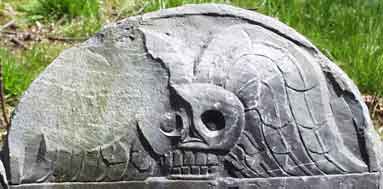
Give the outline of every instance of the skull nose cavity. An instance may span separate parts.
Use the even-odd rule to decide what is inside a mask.
[[[160,124],[160,128],[162,132],[166,135],[170,137],[180,137],[181,135],[181,131],[183,127],[183,122],[182,117],[178,114],[171,114],[169,113],[165,115],[164,121]]]
[[[208,110],[201,114],[201,119],[204,124],[207,128],[208,130],[213,131],[219,131],[225,128],[225,118],[223,114],[220,111],[216,110]]]
[[[176,114],[175,117],[176,125],[176,129],[179,130],[183,128],[183,120],[181,116],[182,115]]]

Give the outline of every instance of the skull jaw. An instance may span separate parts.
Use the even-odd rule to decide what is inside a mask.
[[[208,145],[202,142],[196,141],[182,141],[181,143],[180,141],[178,145],[177,143],[177,148],[180,149],[190,149],[192,151],[218,151],[222,150],[213,146]]]
[[[216,178],[222,175],[223,171],[223,164],[220,162],[223,156],[217,153],[210,151],[205,151],[194,149],[182,148],[180,149],[175,149],[167,153],[162,157],[161,166],[169,179],[197,180],[201,180],[212,179]]]
[[[209,173],[205,175],[195,175],[191,174],[191,175],[176,174],[172,174],[167,177],[168,179],[175,180],[212,180],[220,176],[220,174],[218,173]]]

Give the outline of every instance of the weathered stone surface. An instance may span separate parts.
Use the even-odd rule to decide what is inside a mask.
[[[214,189],[275,189],[279,188],[288,189],[295,189],[299,188],[310,189],[337,188],[335,189],[379,189],[379,183],[382,176],[378,173],[365,173],[361,174],[337,175],[330,175],[326,177],[322,176],[318,176],[288,177],[284,178],[280,177],[274,178],[262,178],[244,179],[222,178],[215,180],[170,180],[162,177],[158,177],[141,181],[128,181],[108,183],[109,182],[87,183],[58,183],[28,184],[16,186],[12,186],[11,189],[56,189],[60,188],[71,189],[128,189],[180,189],[178,188],[187,189],[203,188]]]
[[[196,188],[296,188],[303,185],[307,188],[333,188],[380,188],[381,143],[373,129],[367,110],[355,85],[337,66],[324,56],[306,39],[292,29],[274,19],[257,13],[225,5],[206,5],[189,5],[129,18],[108,26],[85,43],[65,51],[34,81],[21,100],[14,114],[6,148],[3,159],[9,183],[15,188],[58,188],[62,187],[83,188],[136,188],[152,188],[151,183],[156,183],[156,188]],[[60,184],[27,185],[39,182]],[[101,182],[91,186],[83,182]]]

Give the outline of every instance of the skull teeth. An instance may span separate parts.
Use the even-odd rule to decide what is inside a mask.
[[[216,154],[200,152],[186,151],[178,150],[174,150],[164,155],[162,163],[164,167],[168,168],[170,174],[179,175],[203,175],[217,173],[220,167],[218,157]]]
[[[170,174],[179,175],[204,175],[217,173],[219,169],[219,166],[183,166],[181,167],[174,167],[170,168]]]

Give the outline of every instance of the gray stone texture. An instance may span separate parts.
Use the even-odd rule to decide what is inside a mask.
[[[81,182],[73,183],[54,183],[32,184],[28,184],[16,186],[12,186],[11,189],[59,189],[63,188],[68,189],[181,189],[193,189],[197,188],[220,189],[277,189],[281,188],[286,189],[321,189],[325,188],[338,189],[379,189],[379,181],[382,176],[378,173],[364,173],[362,174],[334,175],[324,176],[314,176],[265,178],[240,179],[228,178],[221,178],[214,180],[171,180],[161,177],[156,177],[148,179],[144,181],[132,181],[108,182],[103,182],[85,183]]]
[[[22,98],[14,113],[7,143],[3,152],[3,161],[11,188],[227,188],[381,188],[381,143],[374,129],[367,110],[355,85],[339,67],[327,58],[303,36],[277,20],[257,13],[226,5],[204,4],[179,7],[128,18],[108,26],[81,45],[65,50],[31,85]]]

